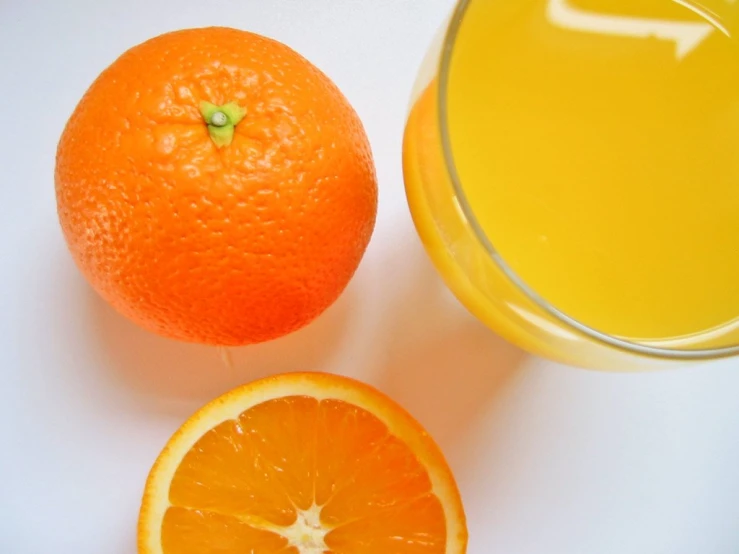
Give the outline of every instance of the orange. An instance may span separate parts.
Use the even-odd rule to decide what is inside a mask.
[[[306,325],[336,300],[356,270],[373,231],[377,204],[376,176],[368,140],[358,116],[335,85],[322,72],[287,46],[256,34],[228,28],[203,28],[178,31],[156,37],[127,51],[94,81],[67,123],[58,146],[55,176],[59,220],[74,260],[93,287],[118,310],[150,331],[181,340],[221,345],[241,345],[273,339]]]
[[[399,406],[371,387],[349,379],[328,374],[298,373],[264,379],[238,388],[200,409],[170,440],[150,472],[141,506],[138,535],[138,554],[202,554],[207,553],[300,554],[463,554],[466,550],[467,536],[464,512],[455,481],[438,447],[418,423]]]

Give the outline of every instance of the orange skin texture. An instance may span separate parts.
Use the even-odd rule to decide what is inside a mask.
[[[90,284],[121,313],[147,329],[164,336],[185,341],[230,346],[256,343],[280,337],[309,323],[335,301],[354,274],[373,232],[377,207],[377,181],[369,143],[358,116],[335,85],[312,64],[282,43],[247,32],[228,28],[187,29],[158,36],[127,51],[96,79],[75,109],[58,144],[55,179],[59,220],[73,258]],[[198,106],[202,100],[219,106],[236,101],[247,113],[236,127],[233,142],[219,149],[213,142]]]

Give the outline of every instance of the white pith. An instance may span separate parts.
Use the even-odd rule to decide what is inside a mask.
[[[288,539],[290,545],[296,547],[301,554],[323,554],[328,548],[324,540],[328,530],[320,521],[320,507],[314,504],[307,510],[298,510],[297,518],[295,523],[289,527],[277,532]]]

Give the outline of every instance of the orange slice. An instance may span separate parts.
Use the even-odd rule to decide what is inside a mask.
[[[455,481],[439,448],[419,424],[399,406],[373,388],[350,379],[327,374],[297,373],[268,378],[239,387],[202,408],[171,438],[154,465],[147,480],[139,519],[138,550],[140,554],[459,554],[466,552],[467,534],[463,508]]]

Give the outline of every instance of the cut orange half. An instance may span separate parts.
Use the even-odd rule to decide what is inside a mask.
[[[170,440],[152,468],[146,484],[139,520],[138,549],[140,554],[461,554],[466,551],[467,535],[464,512],[457,486],[441,451],[425,431],[407,412],[377,390],[351,379],[327,374],[297,373],[268,378],[242,386],[206,405],[187,421]]]

